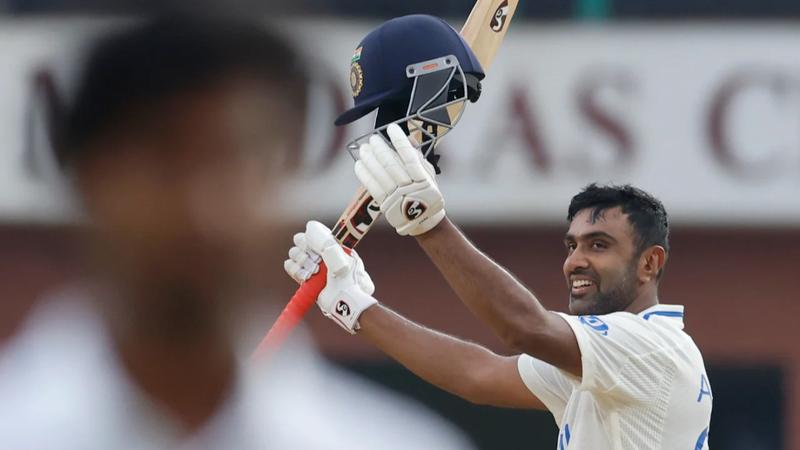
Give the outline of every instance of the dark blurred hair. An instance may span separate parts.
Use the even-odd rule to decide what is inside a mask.
[[[636,234],[637,254],[653,245],[660,245],[669,253],[669,227],[667,213],[662,203],[656,198],[644,191],[628,184],[620,186],[612,185],[603,186],[594,183],[587,186],[579,193],[572,198],[569,206],[567,220],[571,221],[580,210],[592,209],[591,218],[595,222],[605,210],[619,206],[626,215]]]
[[[51,134],[57,160],[63,167],[86,156],[88,141],[126,120],[129,113],[146,114],[148,109],[158,108],[158,102],[169,96],[239,75],[254,76],[277,86],[275,102],[280,102],[286,107],[285,116],[301,122],[304,118],[306,88],[308,75],[300,57],[286,40],[270,31],[264,25],[230,17],[170,15],[150,19],[102,37],[94,44],[83,68],[76,95],[70,105],[52,106],[58,112]]]

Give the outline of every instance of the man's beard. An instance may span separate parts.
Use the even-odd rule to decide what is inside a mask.
[[[580,312],[581,315],[602,315],[625,310],[635,299],[637,295],[636,270],[636,263],[638,258],[632,258],[625,270],[620,281],[606,291],[602,290],[599,284],[597,292],[588,304],[585,310]]]

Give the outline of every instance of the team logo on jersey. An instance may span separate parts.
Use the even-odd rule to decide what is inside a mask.
[[[403,210],[405,217],[409,220],[414,220],[418,218],[427,210],[427,206],[418,200],[414,199],[406,199],[404,203]]]
[[[504,28],[508,18],[509,6],[507,0],[504,0],[499,6],[495,12],[492,19],[490,23],[490,28],[497,33],[501,32]]]
[[[708,396],[710,400],[714,398],[713,397],[710,386],[707,379],[705,374],[703,373],[701,376],[700,391],[697,400],[698,403],[701,402],[704,396]]]
[[[357,97],[361,92],[363,88],[364,84],[364,75],[363,70],[360,64],[356,61],[351,64],[350,79],[350,84],[353,97]]]
[[[593,330],[598,333],[604,336],[608,334],[609,327],[603,320],[593,315],[587,316],[580,316],[580,322]]]
[[[349,317],[351,314],[351,310],[349,306],[345,301],[341,300],[336,304],[336,305],[335,309],[336,313],[343,317]]]

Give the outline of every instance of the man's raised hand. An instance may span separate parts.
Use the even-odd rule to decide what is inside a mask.
[[[327,283],[317,299],[317,304],[325,316],[333,320],[353,335],[359,329],[358,320],[362,312],[378,302],[372,297],[375,287],[365,268],[363,262],[354,250],[348,255],[332,235],[331,230],[318,221],[309,221],[306,226],[306,232],[294,235],[295,246],[289,250],[289,258],[284,263],[285,270],[297,283],[302,283],[319,271],[320,260],[327,266]]]
[[[359,150],[360,158],[355,165],[355,173],[362,184],[379,204],[388,221],[400,235],[420,235],[435,227],[445,216],[444,199],[435,181],[433,168],[418,150],[414,148],[409,139],[398,125],[392,124],[387,129],[394,150],[378,135],[371,136],[368,143],[362,144]]]

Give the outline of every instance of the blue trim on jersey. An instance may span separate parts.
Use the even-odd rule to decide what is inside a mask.
[[[708,436],[709,429],[707,426],[700,435],[696,443],[695,450],[702,450],[703,447],[706,441]]]
[[[569,424],[565,424],[563,431],[559,434],[559,450],[566,450],[569,444],[571,436]]]
[[[653,311],[643,315],[643,320],[649,320],[650,316],[656,315],[658,316],[675,317],[684,318],[684,312],[672,311]]]

